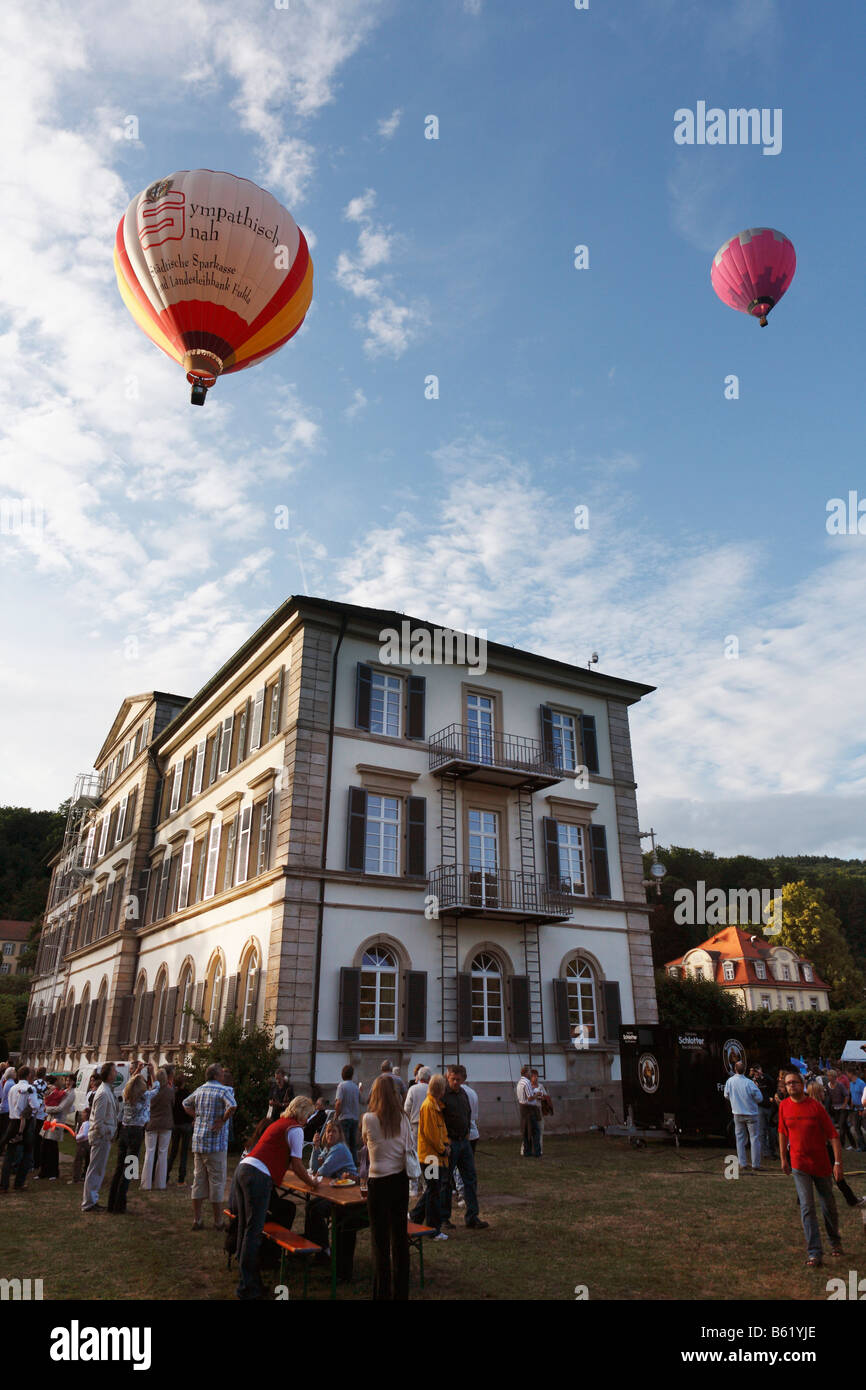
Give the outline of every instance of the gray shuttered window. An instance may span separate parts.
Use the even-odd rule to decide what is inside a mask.
[[[603,985],[604,1008],[605,1018],[605,1035],[608,1040],[618,1040],[620,1026],[622,1021],[621,1010],[620,985],[618,981],[604,980]]]
[[[171,987],[167,993],[166,1005],[164,1013],[163,1033],[165,1037],[156,1039],[157,1043],[164,1042],[168,1044],[175,1042],[178,1038],[179,1033],[178,1022],[178,987]]]
[[[372,669],[364,663],[358,663],[356,674],[356,694],[355,727],[369,731],[371,720]]]
[[[360,986],[361,972],[359,968],[342,967],[340,973],[338,1035],[340,1039],[357,1039],[360,1031]]]
[[[595,716],[581,715],[580,720],[582,750],[584,762],[589,772],[594,773],[599,773],[598,745]]]
[[[408,797],[407,802],[407,875],[422,877],[426,875],[426,799],[419,797]]]
[[[406,1003],[405,1036],[407,1040],[422,1041],[426,1039],[427,1001],[427,972],[419,971],[407,971],[405,978],[405,995]]]
[[[545,863],[548,887],[553,890],[558,890],[560,883],[560,870],[558,824],[555,819],[545,817],[542,822],[544,835]]]
[[[472,1037],[472,982],[470,974],[462,972],[457,975],[457,992],[458,1036],[460,1041],[470,1041]]]
[[[119,1021],[118,1041],[120,1045],[125,1045],[132,1041],[130,1037],[134,999],[134,995],[127,995],[122,998]]]
[[[367,799],[366,792],[361,788],[350,786],[347,827],[346,869],[363,872],[365,863],[366,819],[366,809]]]
[[[151,1030],[153,1018],[154,993],[151,991],[145,994],[143,1001],[137,1041],[147,1043],[152,1041]]]
[[[406,738],[424,741],[425,735],[425,718],[426,678],[410,674],[407,685]]]
[[[543,756],[549,762],[555,762],[555,750],[553,734],[552,711],[547,705],[541,705],[541,721]]]
[[[593,869],[593,888],[594,896],[610,898],[611,892],[606,835],[606,828],[601,825],[591,825],[590,830],[590,839]]]
[[[228,980],[226,1000],[226,1016],[236,1013],[239,981],[238,975],[233,975]]]
[[[515,975],[510,978],[511,1017],[511,1025],[510,1036],[516,1040],[527,1040],[530,1036],[529,980],[527,976]]]
[[[554,1010],[557,1042],[569,1042],[571,1038],[571,1028],[569,1014],[569,1007],[567,981],[561,978],[553,979]]]

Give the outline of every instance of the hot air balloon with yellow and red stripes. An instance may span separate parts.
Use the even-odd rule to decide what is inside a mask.
[[[758,318],[761,327],[767,326],[767,316],[789,287],[796,269],[796,255],[793,244],[783,233],[771,228],[748,228],[725,242],[715,255],[711,270],[712,285],[719,298],[728,306]]]
[[[306,239],[289,212],[272,195],[247,179],[227,173],[200,169],[179,171],[154,183],[132,200],[117,229],[114,261],[120,295],[136,322],[152,341],[186,370],[193,404],[203,405],[207,391],[218,377],[256,365],[283,347],[300,329],[312,299],[313,268]]]

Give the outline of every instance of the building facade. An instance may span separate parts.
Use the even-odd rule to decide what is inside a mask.
[[[729,925],[666,966],[667,971],[676,978],[686,975],[694,978],[712,980],[728,992],[747,1010],[829,1011],[829,987],[819,976],[813,965],[786,946],[776,944],[736,925]]]
[[[89,776],[79,778],[62,851],[55,864],[22,1050],[31,1061],[69,1067],[133,1054],[178,1061],[190,1045],[192,1009],[214,1029],[228,1012],[271,1025],[297,1094],[316,1082],[329,1095],[347,1061],[369,1082],[386,1056],[406,1074],[419,1060],[437,1066],[460,1057],[479,1096],[486,1133],[515,1129],[514,1085],[524,1061],[538,1066],[555,1101],[555,1127],[607,1122],[619,1102],[618,1025],[657,1019],[627,709],[652,688],[488,643],[485,667],[429,659],[430,640],[400,661],[383,644],[382,633],[405,625],[431,640],[439,629],[402,615],[299,597],[284,603],[192,699],[153,692],[125,700]]]
[[[31,923],[15,919],[0,919],[0,974],[7,975],[27,973],[21,966],[21,958],[25,951],[32,927]]]

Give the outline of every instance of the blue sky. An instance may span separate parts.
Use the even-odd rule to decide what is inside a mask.
[[[82,4],[3,7],[3,47],[8,56],[0,290],[1,496],[43,506],[43,532],[0,536],[4,801],[49,807],[89,765],[124,694],[158,687],[190,694],[288,593],[304,591],[403,610],[578,663],[597,649],[602,669],[659,686],[632,717],[641,817],[664,841],[734,851],[866,854],[866,751],[863,733],[864,537],[827,535],[827,500],[866,486],[862,464],[863,288],[859,272],[863,201],[862,8],[764,0],[634,0],[630,3],[494,0],[290,0],[285,11],[264,3]],[[177,168],[223,168],[259,181],[287,205],[310,239],[316,274],[313,308],[300,334],[268,364],[218,383],[203,411],[190,409],[182,373],[137,331],[117,296],[111,261],[114,229],[132,195]],[[739,229],[778,226],[797,246],[798,274],[766,330],[721,305],[708,282],[713,251]],[[697,104],[782,109],[782,148],[675,145],[674,111]],[[589,531],[574,531],[575,505],[590,505]],[[273,528],[278,505],[292,509],[289,533]],[[573,268],[575,245],[589,246],[589,269]],[[724,399],[727,374],[739,376],[739,400]],[[439,399],[424,399],[428,375],[439,377]],[[439,119],[439,140],[424,139],[428,115]],[[739,640],[739,659],[724,658],[728,636]],[[138,139],[121,138],[135,116]]]

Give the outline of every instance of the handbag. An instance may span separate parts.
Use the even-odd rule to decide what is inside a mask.
[[[416,1148],[413,1134],[408,1120],[404,1114],[403,1121],[404,1126],[409,1135],[403,1135],[406,1140],[405,1170],[411,1182],[416,1182],[420,1179],[422,1171]]]

